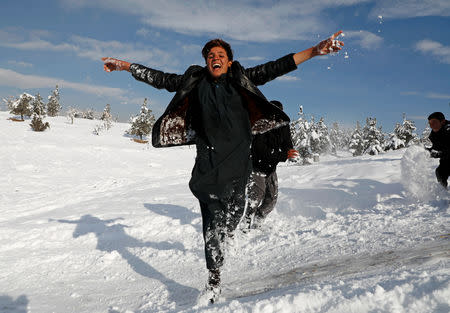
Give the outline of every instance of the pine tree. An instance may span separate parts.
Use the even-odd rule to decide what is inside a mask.
[[[405,146],[405,142],[404,140],[399,138],[397,134],[398,133],[397,130],[402,126],[398,123],[397,123],[394,129],[394,132],[389,135],[389,138],[386,144],[385,149],[386,150],[395,150],[406,147]]]
[[[10,111],[14,110],[13,109],[13,105],[16,100],[13,96],[9,96],[8,98],[3,98],[3,102],[5,103],[6,108]]]
[[[60,101],[60,96],[58,86],[57,84],[54,90],[53,90],[51,95],[49,96],[48,97],[47,112],[49,116],[57,116],[57,115],[62,108],[59,101]]]
[[[339,149],[340,143],[340,133],[339,126],[337,122],[334,122],[331,129],[329,134],[330,140],[331,153],[334,154],[336,154],[338,149]]]
[[[310,141],[310,125],[306,118],[303,110],[303,106],[300,105],[298,114],[299,118],[295,121],[292,122],[290,126],[291,130],[291,135],[294,147],[298,152],[301,159],[302,164],[311,164],[313,161],[313,154],[311,150]]]
[[[87,109],[86,111],[81,114],[83,114],[83,118],[91,120],[94,120],[95,118],[95,113],[93,109]]]
[[[11,108],[12,107],[10,112],[11,114],[20,115],[22,120],[24,116],[31,116],[32,112],[32,102],[34,101],[34,97],[32,95],[25,93],[24,93],[20,95],[19,99],[18,99],[11,104]]]
[[[363,137],[365,145],[364,148],[364,154],[376,155],[383,151],[384,135],[381,130],[381,128],[376,128],[376,122],[377,124],[376,118],[367,118],[365,127],[363,129]]]
[[[96,125],[93,131],[94,134],[99,135],[102,131],[107,130],[109,130],[112,126],[112,121],[111,108],[109,104],[107,104],[104,109],[104,110],[101,115],[100,118],[103,122],[102,124]]]
[[[78,111],[74,108],[70,107],[69,108],[66,114],[67,120],[68,118],[71,122],[72,125],[74,120],[74,119],[76,116]]]
[[[394,131],[394,132],[398,138],[404,141],[406,147],[410,146],[410,145],[419,142],[418,137],[416,133],[415,132],[416,128],[413,121],[408,120],[406,119],[406,115],[407,114],[403,113],[403,121],[401,125],[399,124],[398,123]]]
[[[147,108],[147,98],[145,98],[143,103],[141,107],[141,113],[131,118],[131,128],[125,132],[128,134],[138,136],[142,140],[143,136],[149,135],[155,122],[155,118],[153,114],[151,109]]]
[[[330,152],[331,148],[331,142],[328,129],[324,121],[324,120],[323,116],[321,118],[317,124],[317,126],[316,130],[318,134],[319,138],[319,142],[318,146],[319,150],[318,153],[321,154],[325,154]]]
[[[356,128],[353,132],[351,136],[349,145],[349,149],[353,156],[358,156],[362,155],[364,151],[365,143],[359,122],[357,122]]]
[[[106,130],[110,129],[112,125],[112,123],[113,117],[112,117],[110,104],[106,104],[106,105],[102,114],[100,118],[100,120],[104,121],[104,123]]]
[[[46,116],[45,109],[45,105],[42,98],[38,92],[32,103],[32,120],[30,125],[33,130],[36,131],[43,131],[49,127],[50,127],[49,123],[47,122],[44,123],[42,119]]]
[[[347,130],[342,130],[337,122],[334,122],[331,129],[329,133],[330,143],[330,147],[332,154],[336,154],[338,150],[342,150],[348,148],[348,146],[350,142],[351,133]]]
[[[426,125],[422,133],[422,135],[420,139],[420,141],[426,148],[430,148],[432,145],[431,141],[429,140],[429,136],[431,133],[431,129],[428,123],[426,123]]]

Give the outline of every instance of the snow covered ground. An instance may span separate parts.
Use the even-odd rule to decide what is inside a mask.
[[[420,149],[402,150],[374,156],[353,157],[346,155],[325,158],[310,167],[282,163],[278,169],[280,190],[279,201],[263,228],[246,234],[239,232],[233,246],[229,249],[223,275],[223,298],[218,304],[200,307],[196,300],[206,281],[199,205],[188,189],[188,182],[195,155],[194,147],[155,149],[148,145],[137,143],[122,135],[129,124],[116,124],[98,137],[91,132],[100,121],[75,119],[73,126],[63,117],[47,118],[52,128],[41,133],[31,131],[28,122],[12,122],[7,112],[0,112],[0,313],[23,313],[73,312],[77,313],[212,312],[450,312],[450,210],[447,192],[438,190],[434,175],[435,160],[423,157]]]

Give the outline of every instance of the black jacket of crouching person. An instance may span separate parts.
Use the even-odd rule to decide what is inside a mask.
[[[430,148],[431,156],[436,158],[440,158],[441,162],[450,163],[450,122],[446,120],[446,123],[442,126],[438,132],[430,132],[429,138],[433,146]]]
[[[291,138],[290,129],[289,124],[272,130],[262,134],[258,134],[254,136],[251,150],[252,156],[253,171],[263,173],[268,175],[274,172],[278,163],[287,161],[287,154],[290,149],[293,149],[293,144]]]

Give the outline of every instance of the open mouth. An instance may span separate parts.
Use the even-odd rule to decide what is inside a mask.
[[[217,69],[221,68],[221,65],[217,63],[213,64],[212,67],[213,69]]]

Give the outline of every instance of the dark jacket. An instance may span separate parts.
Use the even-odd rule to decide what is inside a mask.
[[[441,159],[441,161],[450,162],[450,122],[446,121],[439,131],[437,132],[432,131],[429,136],[430,141],[432,142],[432,146],[430,150],[432,152],[432,156],[436,157]]]
[[[253,167],[253,171],[264,173],[268,175],[274,172],[278,163],[287,161],[287,154],[290,149],[293,149],[293,145],[290,132],[290,127],[287,125],[272,130],[262,134],[258,134],[254,136],[251,150]]]
[[[131,64],[130,70],[134,78],[147,83],[158,89],[164,89],[176,93],[163,114],[156,122],[152,130],[152,143],[154,147],[162,147],[191,144],[195,143],[195,132],[192,128],[192,115],[190,111],[192,101],[196,101],[193,91],[205,75],[209,75],[207,68],[196,65],[190,66],[183,75],[172,74],[166,73],[137,64]],[[256,86],[265,84],[267,82],[298,68],[293,59],[293,54],[289,54],[277,60],[246,69],[235,60],[229,70],[234,85],[243,98],[248,111],[253,134],[262,133],[276,127],[289,123],[289,118],[284,112],[268,101]]]

